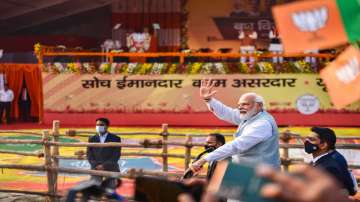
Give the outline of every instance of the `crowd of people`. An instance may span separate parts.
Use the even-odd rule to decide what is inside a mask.
[[[101,46],[105,52],[113,51],[118,52],[125,51],[133,53],[141,53],[153,51],[157,51],[155,46],[157,46],[156,41],[156,30],[154,34],[150,33],[150,31],[148,27],[144,27],[143,29],[137,29],[134,31],[129,31],[129,32],[125,34],[126,39],[126,43],[122,45],[120,40],[108,39],[103,42]]]
[[[141,31],[139,30],[127,33],[126,36],[126,43],[122,47],[118,40],[114,42],[110,39],[110,44],[105,41],[103,45],[106,49],[108,51],[115,49],[116,50],[121,49],[128,52],[135,53],[153,52],[157,50],[156,34],[151,34],[148,27],[144,27]],[[240,59],[240,63],[244,63],[255,64],[255,57],[251,55],[258,51],[263,52],[263,49],[259,50],[257,46],[259,34],[256,30],[249,26],[244,26],[238,31],[239,47],[239,52],[244,55]],[[280,64],[284,62],[283,53],[283,47],[281,42],[279,33],[274,24],[268,32],[268,39],[269,43],[265,51],[275,55],[271,59],[273,64]],[[316,57],[306,56],[304,59],[304,61],[314,66],[319,62]],[[317,50],[309,50],[304,52],[304,54],[317,54],[320,52]],[[211,51],[211,50],[207,48],[203,48],[198,50],[200,52],[204,50]]]
[[[258,37],[258,33],[250,27],[245,27],[239,31],[238,37],[240,41],[240,53],[245,54],[243,55],[249,54],[253,54],[257,51],[256,45]],[[273,25],[268,34],[269,41],[270,41],[268,46],[267,51],[274,55],[272,58],[272,62],[275,64],[279,64],[284,62],[283,53],[283,46],[281,42],[279,33],[276,27]],[[304,61],[314,66],[319,62],[317,58],[310,56],[305,56]],[[242,56],[240,61],[243,63],[249,62],[250,64],[254,64],[255,60],[253,56],[248,57],[246,56]],[[308,50],[303,53],[305,54],[318,54],[320,50],[313,49],[315,50]]]
[[[206,163],[208,163],[207,179],[196,180],[196,176],[180,182],[186,185],[197,183],[204,187],[215,178],[217,169],[223,169],[221,166],[217,168],[218,161],[230,161],[236,164],[242,164],[253,165],[258,176],[270,180],[261,188],[260,193],[263,198],[275,199],[285,202],[344,202],[351,201],[348,197],[357,194],[357,183],[349,168],[346,160],[343,155],[336,150],[336,134],[331,128],[313,127],[304,141],[304,150],[313,156],[313,160],[307,165],[299,165],[294,167],[293,171],[289,173],[281,171],[279,149],[279,135],[276,120],[264,109],[265,101],[261,96],[255,93],[246,93],[240,96],[237,108],[231,108],[215,98],[214,82],[210,79],[201,80],[200,96],[214,115],[220,119],[238,126],[232,141],[226,142],[224,136],[220,134],[209,134],[204,143],[206,154],[191,164],[190,168],[195,176],[200,172]],[[106,147],[102,148],[88,147],[87,152],[87,157],[92,170],[120,172],[118,162],[121,155],[121,147]],[[121,143],[121,138],[107,131],[111,121],[105,118],[96,119],[96,134],[88,139],[90,143]],[[215,201],[227,201],[223,198],[218,198],[215,192],[205,190],[202,194],[202,201],[206,202]],[[195,201],[191,194],[185,192],[178,196],[178,201],[185,202]],[[92,175],[92,180],[100,183],[105,179]],[[115,188],[119,183],[114,179],[110,184]]]

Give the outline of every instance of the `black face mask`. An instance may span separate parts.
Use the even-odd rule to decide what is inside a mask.
[[[309,154],[315,153],[314,152],[319,150],[319,146],[315,144],[310,143],[312,142],[307,141],[306,140],[304,144],[305,150],[305,152]]]
[[[209,153],[215,150],[216,149],[215,146],[205,145],[204,148],[206,150],[210,150],[208,151]]]

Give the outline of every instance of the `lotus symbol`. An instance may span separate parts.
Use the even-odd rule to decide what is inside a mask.
[[[328,11],[327,7],[322,7],[314,9],[305,11],[296,12],[291,15],[292,19],[293,22],[298,29],[302,32],[311,32],[313,33],[313,37],[310,41],[322,39],[316,34],[316,31],[324,27],[325,26],[328,19]]]
[[[360,74],[360,67],[359,60],[356,58],[358,57],[353,57],[352,59],[348,60],[346,64],[336,71],[336,75],[339,80],[346,84],[348,84],[354,81]]]

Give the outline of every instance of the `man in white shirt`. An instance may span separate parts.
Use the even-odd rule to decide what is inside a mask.
[[[251,28],[247,28],[244,30],[239,31],[239,33],[238,38],[239,38],[241,42],[240,49],[241,54],[253,54],[255,51],[255,43],[258,36],[257,37],[257,32],[251,29]],[[241,63],[245,63],[247,59],[247,57],[243,56],[241,58]],[[252,64],[255,62],[255,58],[254,57],[250,57],[249,59],[251,64]]]
[[[270,42],[269,51],[273,54],[283,54],[283,47],[280,40],[279,34],[275,26],[273,26],[269,33],[269,39],[271,40]],[[282,63],[283,61],[283,57],[274,56],[272,59],[273,59],[273,63]]]
[[[129,52],[138,52],[142,53],[143,52],[147,52],[149,49],[150,48],[151,36],[149,32],[148,28],[145,27],[142,33],[138,32],[131,33],[127,38],[127,45],[129,49]]]
[[[9,124],[11,121],[10,117],[11,109],[11,104],[14,98],[14,95],[12,90],[10,89],[9,88],[7,83],[4,84],[4,89],[2,90],[0,90],[0,123],[2,122],[3,112],[5,112],[5,115],[7,124]]]
[[[247,93],[242,95],[239,100],[237,108],[232,108],[225,105],[213,97],[216,91],[213,91],[214,83],[209,78],[201,81],[200,94],[201,98],[205,100],[209,108],[218,118],[239,126],[234,135],[234,140],[227,143],[194,163],[190,166],[194,172],[198,172],[206,162],[216,161],[232,157],[232,161],[236,163],[248,163],[255,164],[262,163],[271,165],[276,169],[280,169],[279,143],[278,140],[278,131],[276,123],[272,116],[263,109],[264,102],[262,97],[254,93]]]

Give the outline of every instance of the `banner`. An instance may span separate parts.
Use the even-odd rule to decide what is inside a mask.
[[[187,25],[188,29],[188,46],[192,49],[209,48],[215,51],[220,48],[231,48],[233,52],[239,52],[240,41],[238,37],[240,29],[250,28],[258,32],[258,38],[256,42],[257,49],[267,49],[269,41],[269,32],[273,24],[274,25],[271,12],[271,7],[276,4],[291,2],[292,0],[211,0],[210,4],[208,0],[196,0],[192,1],[188,1],[186,9],[188,10],[188,21]]]
[[[215,97],[222,101],[229,106],[236,107],[240,95],[247,92],[255,92],[263,96],[266,102],[266,108],[271,111],[280,112],[297,112],[303,114],[311,114],[337,111],[332,104],[329,97],[324,84],[318,74],[252,74],[212,75],[137,75],[128,76],[124,75],[76,74],[53,74],[43,73],[44,91],[44,104],[45,112],[60,112],[101,113],[105,112],[109,113],[144,112],[161,113],[165,112],[174,113],[185,113],[208,112],[207,107],[199,96],[200,80],[205,77],[213,78],[218,92]],[[340,111],[342,112],[356,113],[360,112],[360,102],[357,102]]]
[[[356,48],[350,46],[333,62],[320,73],[321,77],[325,82],[329,90],[329,95],[331,96],[332,100],[337,108],[340,108],[355,101],[360,100],[360,51]]]
[[[274,18],[284,46],[284,51],[290,53],[301,52],[308,50],[330,48],[350,42],[356,42],[360,37],[359,31],[360,25],[360,4],[358,0],[314,0],[312,1],[300,1],[284,5],[276,6],[273,9]]]

